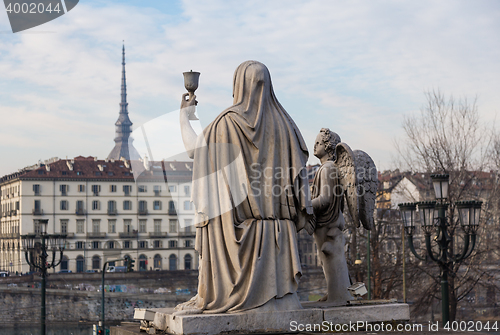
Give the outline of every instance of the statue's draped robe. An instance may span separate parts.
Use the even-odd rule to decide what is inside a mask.
[[[196,249],[200,254],[198,294],[194,299],[196,307],[207,313],[236,312],[256,308],[275,298],[281,298],[297,290],[301,269],[296,237],[298,230],[304,227],[308,214],[312,214],[307,176],[305,166],[308,156],[307,149],[297,126],[275,98],[268,69],[259,62],[244,62],[235,72],[233,89],[234,105],[223,112],[199,136],[194,158],[192,199],[197,213]]]

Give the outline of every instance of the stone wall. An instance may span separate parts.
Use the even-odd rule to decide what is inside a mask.
[[[198,271],[165,271],[159,272],[150,271],[146,272],[122,273],[105,273],[105,309],[107,321],[133,321],[134,308],[153,308],[172,307],[191,298],[196,292],[198,275]],[[47,322],[76,322],[81,321],[96,322],[100,319],[101,307],[101,292],[98,292],[102,278],[100,273],[85,273],[81,274],[50,274],[47,279],[46,306]],[[38,323],[40,319],[40,278],[36,276],[25,276],[21,277],[0,278],[0,324],[19,325],[30,323]],[[301,300],[308,300],[310,295],[316,295],[324,293],[325,283],[321,269],[305,269],[299,285],[299,296]]]

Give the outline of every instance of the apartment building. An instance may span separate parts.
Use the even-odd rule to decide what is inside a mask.
[[[63,260],[55,271],[64,270],[79,272],[102,269],[103,262],[128,256],[136,260],[136,270],[177,270],[197,268],[198,258],[194,250],[195,230],[193,225],[194,211],[190,201],[192,170],[192,162],[146,162],[140,176],[134,176],[129,160],[103,160],[80,156],[73,159],[55,159],[26,168],[0,179],[0,206],[1,210],[0,229],[0,269],[24,273],[32,270],[25,261],[21,243],[20,235],[37,232],[36,219],[49,219],[48,234],[57,233],[68,235]]]

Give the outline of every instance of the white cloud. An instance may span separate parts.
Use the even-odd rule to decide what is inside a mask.
[[[312,144],[319,129],[326,126],[337,131],[353,147],[365,150],[386,168],[389,164],[393,137],[399,133],[402,113],[418,109],[424,102],[423,90],[437,88],[446,93],[471,96],[479,94],[479,107],[486,120],[493,120],[500,102],[498,81],[500,48],[498,37],[500,12],[497,2],[470,3],[463,1],[422,2],[259,1],[243,2],[186,0],[181,3],[183,11],[179,17],[151,8],[109,2],[105,4],[81,3],[67,15],[31,31],[54,31],[47,34],[2,34],[0,41],[0,113],[9,121],[0,128],[3,139],[17,139],[12,142],[1,141],[0,152],[9,152],[11,145],[18,148],[19,161],[32,154],[25,146],[38,146],[41,157],[33,157],[33,161],[61,152],[60,156],[85,154],[105,157],[112,148],[113,130],[118,111],[121,69],[121,40],[125,39],[127,51],[127,77],[130,118],[137,125],[177,109],[183,92],[182,72],[192,69],[202,72],[198,97],[200,119],[205,125],[232,103],[231,92],[232,74],[238,64],[248,59],[260,60],[270,68],[278,98],[297,123],[312,151]],[[34,134],[39,127],[48,129],[42,139]],[[0,28],[7,27],[6,17],[0,17]],[[1,175],[12,171],[0,166]],[[61,134],[72,134],[62,141]]]

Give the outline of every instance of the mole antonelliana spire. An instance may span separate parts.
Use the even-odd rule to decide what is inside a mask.
[[[129,118],[128,111],[128,107],[126,89],[125,60],[125,49],[123,44],[122,53],[122,69],[121,92],[121,97],[119,117],[114,126],[116,126],[115,146],[108,156],[108,159],[115,159],[117,160],[123,157],[128,160],[133,159],[139,159],[139,154],[132,144],[133,139],[130,137],[132,124]]]

